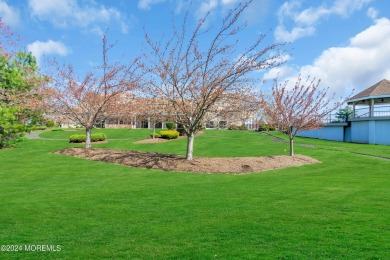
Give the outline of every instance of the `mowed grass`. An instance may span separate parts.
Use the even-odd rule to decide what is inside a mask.
[[[315,139],[309,138],[299,137],[295,137],[294,142],[299,145],[300,144],[304,144],[313,145],[319,149],[324,149],[328,150],[341,151],[352,153],[365,155],[369,155],[386,158],[390,158],[390,146],[362,144],[341,142],[332,141]],[[275,137],[277,137],[285,140],[289,140],[287,135],[275,131],[267,133]]]
[[[296,146],[296,152],[318,158],[323,163],[246,175],[215,175],[160,171],[125,167],[107,163],[95,162],[51,153],[60,149],[77,146],[60,140],[26,140],[13,149],[0,150],[0,221],[1,225],[0,240],[2,245],[61,245],[61,252],[0,252],[0,259],[41,259],[45,258],[86,259],[106,258],[119,259],[148,259],[152,258],[205,259],[388,259],[390,247],[390,162],[351,153],[349,149],[361,149],[359,144],[347,144],[352,148],[344,149],[342,143],[330,142],[307,139],[318,148]],[[288,144],[274,141],[270,138],[254,132],[218,131],[208,131],[195,139],[195,155],[220,157],[288,154]],[[95,147],[141,150],[179,154],[185,154],[185,139],[156,144],[132,144],[133,140],[138,140],[148,137],[150,130],[127,130],[131,137],[111,129],[112,134],[127,140],[113,140]],[[387,146],[366,146],[368,151],[382,150],[386,154]],[[40,134],[47,137],[58,138],[53,133]],[[322,149],[327,146],[338,149]]]
[[[147,134],[152,132],[152,130],[142,129],[129,129],[125,128],[121,129],[102,128],[98,129],[93,129],[91,133],[102,133],[106,134],[108,139],[128,139],[132,140],[137,139],[143,139],[149,135]],[[64,139],[69,139],[70,136],[74,134],[85,134],[85,129],[56,129],[52,130],[45,131],[38,136],[43,138]],[[156,131],[160,131],[162,129],[156,129]]]

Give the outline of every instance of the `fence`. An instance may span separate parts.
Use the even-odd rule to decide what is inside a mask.
[[[348,118],[348,116],[340,116],[339,114],[335,113],[330,113],[324,118],[322,120],[323,123],[342,123],[347,122]]]
[[[390,116],[390,106],[374,106],[373,111],[373,117],[383,117]],[[369,107],[365,107],[363,108],[355,109],[355,114],[353,114],[352,113],[351,118],[359,118],[370,117],[370,111]]]

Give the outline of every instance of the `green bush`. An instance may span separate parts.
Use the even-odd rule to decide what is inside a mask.
[[[74,134],[76,135],[71,135],[70,138],[69,142],[72,143],[81,143],[86,141],[86,136],[81,134]],[[92,134],[91,136],[91,140],[92,142],[103,141],[106,139],[106,135],[102,133],[98,133],[96,134]]]
[[[30,128],[24,124],[20,122],[18,117],[19,111],[17,108],[10,106],[0,106],[0,149],[4,147],[10,147],[14,146],[17,142],[21,141],[24,133],[29,132]]]
[[[164,131],[160,131],[160,133],[159,133],[161,137],[161,138],[168,139],[177,139],[179,136],[179,132],[175,130],[162,130]]]
[[[239,126],[237,125],[230,125],[228,128],[228,130],[248,130],[246,126],[244,125]]]
[[[55,128],[50,131],[65,131],[61,128]]]
[[[76,135],[71,135],[70,138],[69,142],[72,143],[81,143],[86,141],[86,136],[84,135],[78,134],[74,134]]]
[[[48,128],[45,126],[36,126],[32,128],[35,130],[45,130]]]
[[[45,127],[54,127],[55,126],[55,122],[52,120],[47,120],[45,125],[47,126]]]
[[[168,122],[167,121],[166,126],[168,130],[172,130],[176,128],[176,123],[174,122]]]
[[[185,136],[186,134],[185,130],[182,124],[178,124],[177,127],[176,131],[177,130],[178,131],[180,136]]]
[[[154,136],[155,138],[159,138],[162,136],[158,133],[155,133]],[[153,133],[151,133],[150,136],[151,137],[153,138]]]
[[[93,142],[102,141],[106,140],[106,135],[102,133],[98,133],[96,134],[92,134],[91,137],[91,141]]]
[[[276,129],[270,124],[268,124],[264,123],[260,125],[258,129],[259,132],[264,131],[273,131]]]

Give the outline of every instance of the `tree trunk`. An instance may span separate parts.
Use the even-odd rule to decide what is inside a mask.
[[[88,127],[86,127],[86,139],[85,148],[91,148],[91,131],[92,129]]]
[[[187,140],[187,147],[186,160],[190,160],[189,161],[193,159],[193,150],[194,138],[194,134],[193,132],[189,132],[191,133],[187,134],[188,139]]]
[[[294,156],[294,146],[292,132],[290,135],[290,156]]]
[[[152,139],[155,139],[155,135],[156,131],[154,130],[156,130],[155,125],[155,121],[153,121],[153,130]]]

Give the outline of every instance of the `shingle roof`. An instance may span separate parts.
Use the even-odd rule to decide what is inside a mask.
[[[357,94],[348,100],[349,101],[359,99],[379,96],[383,96],[387,95],[390,96],[390,81],[385,79],[383,79],[383,80],[379,82]]]

